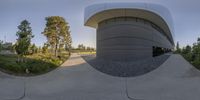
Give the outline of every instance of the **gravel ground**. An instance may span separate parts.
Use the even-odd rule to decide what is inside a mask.
[[[143,60],[137,61],[110,61],[102,59],[96,59],[95,55],[83,55],[82,57],[94,68],[99,71],[113,76],[122,77],[132,77],[142,75],[147,73],[157,68],[168,59],[170,55],[163,55],[156,57],[148,58]]]

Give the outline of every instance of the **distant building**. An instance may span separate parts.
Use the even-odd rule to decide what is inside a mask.
[[[8,50],[10,50],[11,49],[13,44],[10,42],[6,42],[2,45],[3,49]]]
[[[1,49],[0,54],[15,54],[15,53],[12,49],[13,44],[10,42],[6,42],[2,44],[2,51]]]
[[[174,48],[173,31],[173,25],[172,18],[167,8],[159,5],[146,3],[106,3],[102,4],[97,4],[89,6],[85,10],[85,23],[84,21],[85,26],[89,26],[97,29],[97,45],[96,43],[97,49],[96,53],[97,58],[100,58],[112,60],[137,60],[156,56],[170,51]]]

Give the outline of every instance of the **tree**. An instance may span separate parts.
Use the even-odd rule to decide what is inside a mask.
[[[183,47],[180,54],[188,61],[198,69],[200,69],[200,37],[199,39],[198,37],[197,42],[193,43],[193,46],[186,45],[188,46],[184,47]]]
[[[38,47],[38,51],[36,52],[41,53],[42,50],[40,46]]]
[[[71,38],[71,37],[68,24],[63,17],[57,16],[50,16],[45,18],[46,22],[46,26],[43,32],[41,33],[44,34],[47,38],[47,42],[50,46],[53,51],[54,51],[54,54],[57,58],[58,54],[58,51],[61,47],[66,46],[70,51],[72,41]]]
[[[200,44],[200,38],[198,36],[197,43],[198,44]]]
[[[176,49],[176,53],[181,53],[181,50],[179,46],[179,42],[177,42]]]
[[[38,49],[35,44],[31,44],[33,45],[30,45],[30,53],[33,54],[37,53]]]
[[[191,62],[193,58],[192,51],[192,47],[188,45],[185,47],[184,46],[181,53],[185,58],[186,59]]]
[[[17,30],[16,36],[18,37],[17,40],[17,41],[15,45],[15,49],[18,55],[18,62],[24,61],[23,58],[24,55],[26,54],[31,43],[31,39],[35,36],[32,35],[32,30],[30,26],[30,24],[27,20],[23,20],[18,27],[18,32]]]
[[[192,48],[193,58],[194,59],[198,62],[200,63],[200,38],[198,38],[197,41],[197,43],[194,43]]]
[[[87,47],[86,50],[89,51],[94,51],[94,48],[92,47]]]
[[[65,47],[65,51],[66,49],[69,53],[69,56],[71,54],[72,44],[72,40],[71,36],[67,37],[69,39],[65,39],[67,40]]]
[[[0,40],[0,52],[2,50],[3,46],[3,41]]]
[[[185,54],[191,53],[192,49],[191,46],[187,45],[186,47],[183,47],[182,53]]]
[[[92,49],[89,47],[87,47],[86,50],[89,51]]]
[[[48,51],[48,44],[44,43],[43,47],[42,48],[42,53],[47,53]]]
[[[78,47],[79,50],[85,50],[86,48],[83,44],[79,44]]]

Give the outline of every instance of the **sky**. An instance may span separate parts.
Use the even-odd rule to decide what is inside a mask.
[[[17,27],[22,20],[26,19],[31,23],[32,31],[35,37],[32,39],[32,43],[34,43],[39,46],[42,46],[45,41],[46,43],[46,37],[41,34],[45,27],[45,17],[52,16],[59,16],[64,17],[69,24],[73,43],[73,47],[77,47],[78,44],[83,44],[87,46],[96,47],[96,30],[90,27],[84,26],[84,8],[90,5],[95,4],[101,3],[122,2],[138,2],[153,3],[162,5],[169,9],[173,19],[174,25],[174,38],[175,44],[178,40],[181,47],[188,45],[192,45],[197,39],[200,35],[200,8],[199,3],[200,5],[200,0],[0,0],[0,40],[8,42],[15,42],[17,37],[16,38]]]

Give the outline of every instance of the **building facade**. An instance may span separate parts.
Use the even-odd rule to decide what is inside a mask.
[[[163,54],[170,51],[174,48],[173,33],[173,24],[171,16],[168,10],[164,7],[159,5],[142,3],[107,3],[105,4],[98,4],[90,6],[85,9],[85,25],[92,27],[97,29],[97,39],[96,37],[97,42],[96,47],[97,45],[97,58],[101,58],[111,60],[127,61],[132,60],[138,60],[156,56]]]

